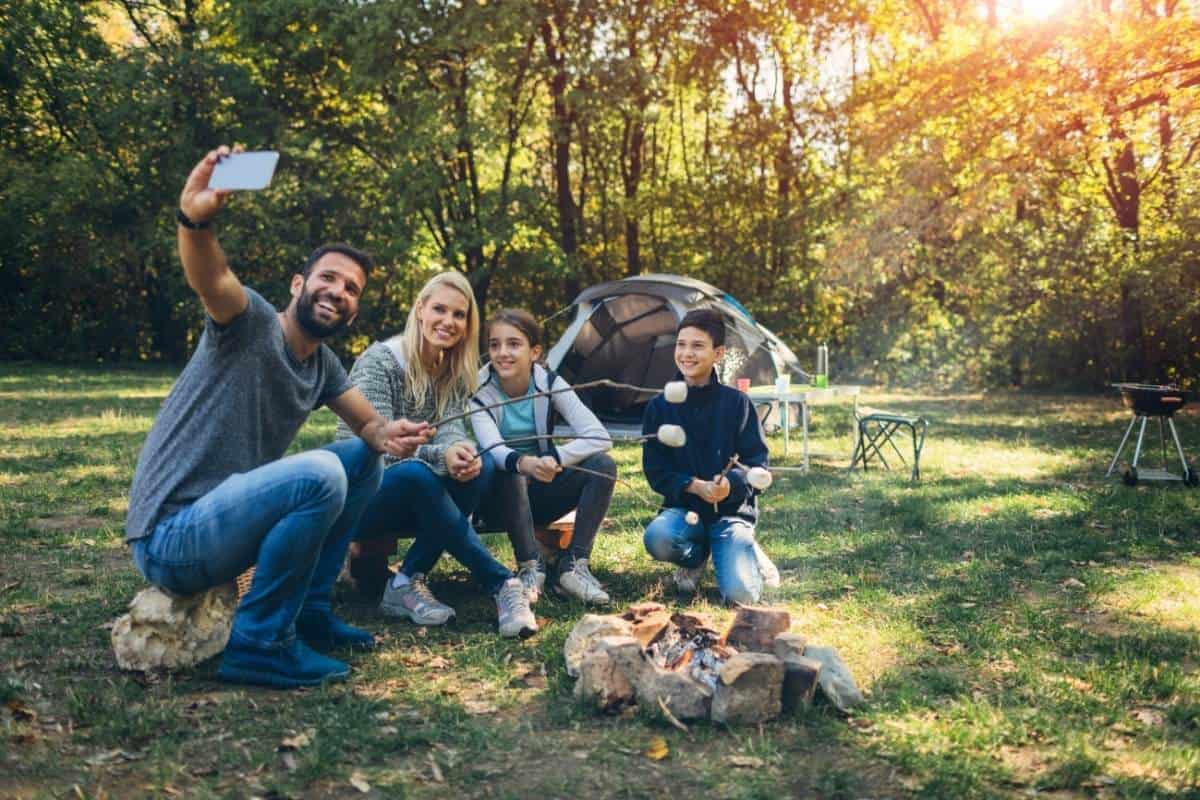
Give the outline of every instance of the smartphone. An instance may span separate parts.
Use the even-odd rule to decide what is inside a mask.
[[[230,154],[221,158],[215,166],[209,184],[210,188],[220,190],[262,190],[270,184],[279,156],[278,151],[257,151]]]

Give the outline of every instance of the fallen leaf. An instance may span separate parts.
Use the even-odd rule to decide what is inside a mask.
[[[94,766],[110,763],[120,758],[123,753],[119,748],[114,750],[99,752],[85,759],[85,763]]]
[[[1086,588],[1086,584],[1078,579],[1071,577],[1062,581],[1060,585],[1065,588],[1081,589]]]
[[[666,758],[669,754],[669,749],[665,740],[660,737],[655,737],[650,742],[643,754],[648,758],[655,761],[660,761]]]
[[[823,611],[829,611],[829,606],[824,603],[817,603],[816,606],[817,609]]]
[[[589,756],[589,752],[584,750],[576,750],[571,753],[572,757],[578,760],[587,760]]]
[[[427,666],[432,669],[448,669],[451,665],[450,661],[439,655],[435,655],[426,662]]]
[[[1155,727],[1162,726],[1165,721],[1165,715],[1158,709],[1146,707],[1137,708],[1132,711],[1132,716],[1144,725],[1151,727]]]
[[[495,713],[499,710],[497,706],[485,700],[469,698],[463,704],[468,713],[478,715]]]
[[[432,782],[440,783],[444,783],[444,776],[439,766],[431,754],[428,759],[431,775]]]
[[[971,609],[976,607],[978,603],[972,602],[960,602],[958,607],[965,609]]]
[[[293,736],[283,738],[277,748],[278,751],[298,750],[311,744],[312,731],[306,731]]]
[[[759,768],[763,767],[765,762],[760,758],[749,756],[734,755],[728,759],[728,763],[732,766],[738,768]]]
[[[360,792],[364,794],[371,792],[371,786],[360,771],[356,771],[351,774],[347,782]]]
[[[21,721],[33,721],[37,719],[37,713],[17,698],[10,698],[5,704],[11,713],[14,719]]]

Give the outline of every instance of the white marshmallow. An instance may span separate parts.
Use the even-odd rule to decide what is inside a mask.
[[[686,443],[686,434],[684,430],[681,426],[668,424],[659,425],[657,432],[657,438],[665,445],[669,447],[676,448],[683,447]]]
[[[676,404],[680,404],[685,402],[688,394],[687,386],[684,381],[671,381],[666,384],[663,391],[664,396],[669,403]]]
[[[685,515],[685,522],[689,525],[695,525],[699,523],[700,519],[698,514],[694,511],[688,511]]]
[[[762,491],[770,487],[773,482],[773,477],[770,471],[762,467],[755,467],[749,469],[747,473],[747,482],[756,490]]]

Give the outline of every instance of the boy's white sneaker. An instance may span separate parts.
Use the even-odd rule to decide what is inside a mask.
[[[682,594],[690,595],[694,595],[698,590],[701,577],[704,571],[705,565],[701,564],[700,566],[692,568],[678,567],[674,572],[672,577],[676,591]]]
[[[610,603],[610,597],[589,569],[588,564],[588,559],[575,558],[571,564],[569,569],[560,573],[558,580],[558,585],[563,594],[588,604],[601,605]]]
[[[545,568],[539,559],[530,559],[532,560],[518,562],[517,578],[521,581],[530,605],[535,604],[542,594],[546,578]]]
[[[495,596],[498,613],[498,627],[501,636],[526,638],[534,634],[538,628],[536,619],[530,607],[524,586],[518,578],[512,577],[505,581]]]
[[[758,569],[765,587],[773,589],[780,587],[780,574],[776,566],[757,542],[756,540],[754,546],[754,553]]]

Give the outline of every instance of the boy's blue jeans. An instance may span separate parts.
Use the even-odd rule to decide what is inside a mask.
[[[406,575],[426,574],[433,568],[443,553],[448,552],[469,570],[473,578],[489,594],[495,594],[513,573],[493,557],[472,526],[469,519],[486,493],[495,469],[491,456],[484,454],[480,474],[469,481],[461,482],[449,476],[438,476],[426,463],[415,459],[398,462],[385,469],[380,490],[369,503],[352,538],[358,540],[416,534],[400,569]]]
[[[238,605],[230,640],[254,647],[271,648],[288,646],[295,637],[295,620],[302,607],[329,610],[333,585],[344,560],[356,522],[380,483],[382,468],[380,457],[357,437],[281,459],[245,473],[234,474],[190,506],[159,522],[151,536],[131,542],[134,563],[150,582],[178,594],[191,594],[231,581],[251,566],[256,567],[251,588]]]
[[[763,585],[754,550],[755,542],[754,525],[738,517],[721,517],[706,527],[703,521],[690,526],[685,519],[686,510],[681,508],[666,508],[652,521],[644,533],[644,544],[650,555],[657,560],[669,562],[685,568],[700,567],[711,553],[719,589],[726,601],[752,605],[761,598]]]

